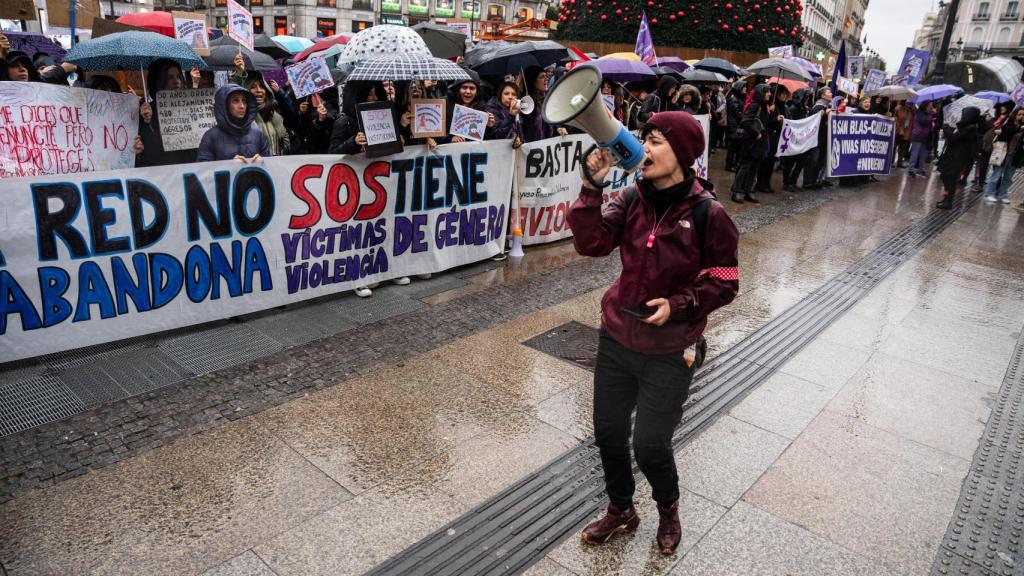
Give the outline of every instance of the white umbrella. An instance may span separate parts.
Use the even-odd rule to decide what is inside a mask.
[[[433,56],[421,36],[411,29],[403,26],[389,25],[378,25],[366,29],[356,34],[349,40],[340,56],[340,62],[349,62],[357,64],[369,59],[378,58],[385,55],[398,54]]]
[[[964,109],[968,107],[975,107],[979,109],[982,114],[994,108],[994,103],[988,100],[971,96],[964,96],[943,108],[944,124],[950,126],[954,126],[960,121]]]
[[[759,61],[746,68],[747,72],[763,76],[772,77],[809,82],[813,80],[809,72],[804,69],[800,64],[792,60],[780,58],[768,58]]]
[[[884,86],[866,93],[867,96],[879,96],[888,98],[893,101],[906,100],[915,98],[919,95],[916,91],[909,87],[901,85]]]

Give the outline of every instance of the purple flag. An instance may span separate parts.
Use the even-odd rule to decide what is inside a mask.
[[[656,61],[656,57],[654,45],[645,11],[644,11],[637,37],[634,51],[641,59],[645,63],[652,66]]]

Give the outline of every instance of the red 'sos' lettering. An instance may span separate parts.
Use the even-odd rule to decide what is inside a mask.
[[[321,207],[318,201],[306,187],[306,180],[313,178],[321,178],[324,166],[311,164],[302,166],[295,171],[291,180],[291,187],[293,194],[308,206],[308,211],[302,215],[293,215],[289,222],[289,229],[305,229],[318,223],[321,217]]]
[[[365,184],[375,195],[373,202],[369,204],[361,206],[356,214],[356,220],[366,220],[375,219],[383,213],[387,203],[387,192],[384,186],[376,180],[379,177],[386,177],[390,175],[391,169],[389,162],[381,161],[371,163],[364,171],[363,179]]]
[[[327,186],[325,193],[326,209],[329,217],[336,222],[346,222],[354,215],[359,204],[360,190],[358,178],[354,170],[346,164],[335,164],[328,173]],[[346,197],[345,202],[341,204],[340,197],[342,187],[345,187]]]

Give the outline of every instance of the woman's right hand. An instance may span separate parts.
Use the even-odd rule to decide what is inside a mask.
[[[459,136],[453,136],[451,140],[452,143],[462,143],[466,141],[463,137]]]
[[[151,120],[153,115],[152,110],[150,103],[146,102],[140,105],[140,115],[144,122],[149,123]]]
[[[301,102],[299,105],[299,113],[302,114],[306,114],[309,108],[309,106],[308,102]]]
[[[594,182],[600,184],[604,183],[606,177],[612,166],[612,159],[609,151],[602,148],[598,148],[589,155],[586,160],[586,167]],[[589,187],[589,182],[584,178],[584,185]]]
[[[413,121],[413,113],[410,111],[408,111],[402,115],[400,122],[403,127],[407,127],[411,125]]]
[[[361,146],[366,146],[367,142],[365,135],[363,132],[358,132],[355,138],[355,143]]]

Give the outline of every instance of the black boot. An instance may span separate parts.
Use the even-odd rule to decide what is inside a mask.
[[[747,192],[744,196],[744,200],[751,203],[758,204],[759,204],[759,201],[756,196],[754,192]]]
[[[735,203],[742,204],[744,201],[742,196],[740,192],[736,191],[733,191],[731,195],[731,201]]]
[[[951,194],[947,194],[936,204],[936,208],[947,210],[951,209],[952,205],[953,195]]]

